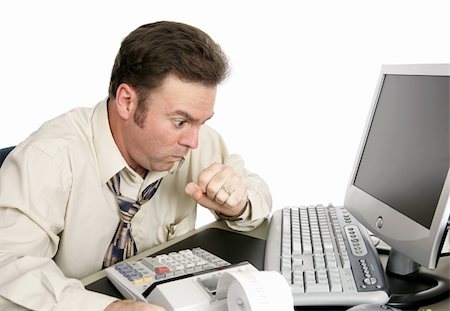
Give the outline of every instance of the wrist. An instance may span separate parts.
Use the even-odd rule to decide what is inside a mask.
[[[244,219],[241,216],[245,213],[247,209],[251,207],[251,203],[248,198],[247,198],[246,202],[244,206],[237,214],[230,216],[217,212],[216,213],[220,219],[231,221],[236,221]]]

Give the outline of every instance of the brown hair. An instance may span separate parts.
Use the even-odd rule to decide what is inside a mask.
[[[135,118],[136,123],[141,125],[146,115],[147,108],[145,104],[151,90],[159,87],[163,80],[171,72],[184,81],[202,83],[209,86],[215,86],[224,80],[228,74],[228,64],[227,59],[220,47],[205,33],[199,29],[189,25],[175,22],[162,21],[141,26],[132,32],[123,40],[112,70],[109,88],[109,97],[114,99],[118,86],[122,83],[127,83],[135,89],[139,97],[138,109]]]

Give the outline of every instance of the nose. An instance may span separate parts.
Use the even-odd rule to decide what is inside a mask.
[[[181,135],[179,140],[179,144],[187,147],[191,149],[196,149],[198,146],[198,134],[199,128],[194,126],[185,130]]]

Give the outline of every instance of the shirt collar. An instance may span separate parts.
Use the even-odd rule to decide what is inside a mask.
[[[126,162],[119,150],[113,138],[109,123],[107,105],[107,98],[98,104],[94,109],[92,119],[93,141],[98,163],[99,172],[102,184],[106,184],[113,176],[123,169],[127,169],[130,174],[135,176],[135,178],[141,178]],[[172,174],[180,168],[184,161],[184,160],[175,163],[169,171],[159,172],[149,172],[145,179],[145,184],[149,184],[169,174]]]

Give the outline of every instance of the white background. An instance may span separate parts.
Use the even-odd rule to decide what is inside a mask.
[[[230,59],[232,74],[219,88],[214,117],[209,123],[223,134],[231,153],[239,153],[245,160],[248,168],[263,177],[271,188],[275,210],[286,205],[326,203],[342,204],[347,183],[382,64],[411,63],[450,63],[450,1],[381,0],[327,1],[237,1],[85,1],[4,1],[0,2],[0,147],[14,145],[24,139],[45,121],[78,106],[93,106],[107,95],[110,71],[122,39],[131,31],[143,24],[160,20],[172,20],[192,24],[209,33],[222,47]],[[197,226],[212,220],[210,213],[200,212]]]

